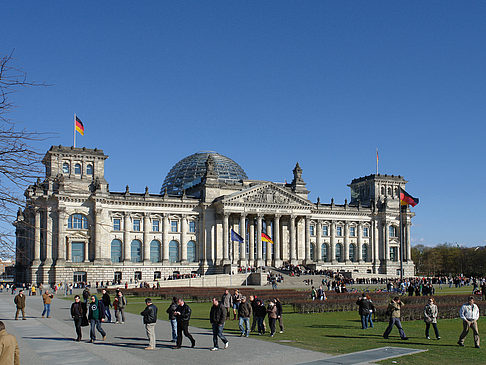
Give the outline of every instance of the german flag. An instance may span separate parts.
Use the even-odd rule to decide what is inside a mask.
[[[400,204],[403,205],[411,205],[412,207],[416,206],[419,202],[419,198],[417,198],[413,197],[404,190],[401,187],[400,189]]]
[[[261,237],[262,241],[267,242],[271,242],[269,243],[273,244],[273,242],[271,238],[269,236],[262,232]]]
[[[84,136],[84,126],[80,119],[76,116],[75,119],[75,127],[76,131],[80,133],[80,134]]]

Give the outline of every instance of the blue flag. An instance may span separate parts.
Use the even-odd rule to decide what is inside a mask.
[[[243,243],[244,241],[244,239],[237,233],[232,229],[231,230],[231,240],[234,241],[239,241],[237,242]]]

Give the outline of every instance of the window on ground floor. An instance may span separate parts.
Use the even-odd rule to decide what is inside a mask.
[[[120,240],[116,239],[114,239],[111,243],[111,260],[113,263],[117,263],[121,262],[122,256],[122,244]]]
[[[195,241],[192,241],[192,240],[188,242],[187,247],[187,258],[188,262],[196,262],[196,245]]]
[[[142,272],[140,271],[136,271],[134,274],[134,280],[136,280],[141,281],[142,279]]]
[[[154,274],[154,281],[160,279],[161,279],[161,272],[159,271],[155,271]]]
[[[84,253],[84,247],[85,243],[83,242],[72,242],[71,245],[71,250],[72,262],[82,262],[85,260]]]
[[[76,283],[87,282],[87,273],[85,272],[74,272],[73,278],[73,282]]]

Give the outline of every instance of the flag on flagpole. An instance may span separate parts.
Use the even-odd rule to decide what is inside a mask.
[[[407,193],[404,189],[400,188],[400,204],[403,205],[411,205],[412,207],[416,206],[419,202],[419,198],[412,197],[411,195]]]
[[[76,116],[75,119],[75,130],[80,133],[80,134],[84,136],[84,126],[80,119]]]
[[[244,241],[243,237],[242,237],[232,229],[231,230],[231,241],[237,241],[241,243],[245,242]]]
[[[271,238],[269,236],[262,232],[261,236],[262,240],[262,241],[267,242],[271,242],[269,243],[273,244],[273,242]]]

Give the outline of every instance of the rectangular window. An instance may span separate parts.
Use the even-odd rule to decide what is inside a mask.
[[[140,221],[141,223],[140,219],[134,219],[133,222],[133,231],[140,231]]]
[[[393,261],[398,261],[398,248],[396,247],[390,247],[390,260]]]
[[[178,232],[178,221],[174,221],[176,220],[172,221],[171,222],[171,232]]]
[[[365,237],[369,237],[369,231],[368,227],[364,227],[363,230],[363,236]]]
[[[153,220],[152,223],[152,231],[157,232],[159,232],[159,220]]]
[[[71,245],[71,250],[72,262],[84,262],[84,242],[72,242]]]
[[[315,235],[315,227],[316,226],[312,225],[310,227],[310,235],[313,236]]]
[[[121,229],[121,219],[117,218],[114,218],[113,221],[113,230],[116,231],[120,231]]]
[[[342,236],[342,227],[338,226],[337,228],[336,226],[336,235],[338,236]]]
[[[134,273],[134,280],[142,280],[142,272],[138,271]]]
[[[325,224],[322,228],[323,237],[324,236],[328,236],[329,234],[329,227],[326,225]]]
[[[194,221],[190,221],[189,224],[189,232],[191,233],[195,233],[196,231],[196,225]]]
[[[356,237],[356,228],[354,227],[350,227],[350,236],[354,237],[355,235]]]

